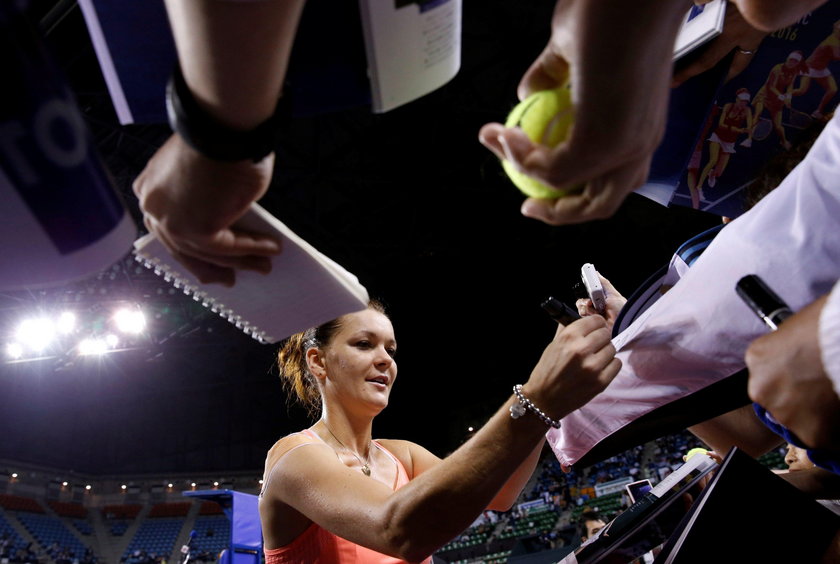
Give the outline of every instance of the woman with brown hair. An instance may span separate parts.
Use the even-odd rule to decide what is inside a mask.
[[[443,460],[415,443],[402,440],[372,440],[372,420],[385,408],[397,374],[395,355],[397,346],[391,322],[379,303],[291,337],[278,354],[281,378],[303,403],[320,412],[320,419],[308,429],[282,438],[268,451],[260,507],[267,564],[294,562],[386,563],[431,561],[430,555],[469,526],[484,509],[509,509],[533,472],[548,428],[605,388],[620,368],[603,319],[595,317],[579,320],[565,328],[560,326],[528,379],[469,441]],[[462,378],[469,367],[471,353],[465,351],[430,382],[446,394],[446,378]]]

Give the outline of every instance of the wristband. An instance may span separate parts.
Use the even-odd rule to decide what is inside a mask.
[[[532,403],[522,392],[522,385],[514,385],[513,391],[517,398],[518,402],[509,407],[511,418],[517,419],[523,416],[527,411],[531,411],[538,416],[541,421],[552,428],[561,428],[561,421],[552,419]]]
[[[178,133],[189,146],[206,157],[214,160],[233,162],[247,159],[258,162],[274,151],[279,139],[279,128],[281,108],[280,103],[273,115],[249,131],[236,130],[222,124],[198,104],[183,77],[180,65],[176,64],[166,90],[166,103],[169,122],[173,130]]]

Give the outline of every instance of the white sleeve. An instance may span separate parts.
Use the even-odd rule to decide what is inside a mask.
[[[819,327],[819,342],[821,353],[821,359],[826,373],[832,381],[836,392],[840,395],[840,280],[834,286],[820,314]]]

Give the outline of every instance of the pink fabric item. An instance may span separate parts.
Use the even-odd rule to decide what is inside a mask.
[[[769,330],[735,293],[736,281],[748,274],[758,274],[796,311],[830,291],[840,276],[840,165],[840,114],[835,115],[805,158],[777,188],[752,209],[727,226],[674,286],[613,340],[623,367],[614,381],[588,404],[564,418],[560,429],[548,431],[547,440],[562,465],[572,465],[600,441],[654,409],[695,392],[744,368],[744,351],[751,341]]]

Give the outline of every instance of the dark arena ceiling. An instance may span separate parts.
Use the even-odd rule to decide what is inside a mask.
[[[262,204],[315,246],[356,274],[371,293],[387,302],[400,344],[400,375],[389,407],[375,422],[375,435],[411,439],[444,456],[464,441],[469,426],[479,426],[528,375],[556,326],[538,306],[548,294],[573,302],[572,288],[583,262],[590,262],[628,294],[666,261],[681,241],[720,221],[718,217],[682,208],[667,209],[634,194],[612,219],[575,226],[551,227],[520,216],[521,194],[507,181],[497,160],[476,141],[481,124],[502,119],[515,102],[515,88],[523,72],[546,43],[554,0],[464,0],[462,66],[455,80],[431,94],[386,114],[374,115],[366,105],[294,116],[283,133],[274,183]],[[261,469],[267,448],[281,435],[308,425],[300,408],[289,408],[272,364],[275,346],[260,345],[127,258],[100,274],[63,287],[0,294],[0,328],[6,340],[18,322],[34,312],[72,308],[88,323],[99,323],[116,304],[137,303],[147,312],[147,331],[122,349],[96,358],[58,352],[37,360],[0,363],[0,459],[41,464],[95,475]],[[165,124],[119,125],[79,7],[74,1],[38,0],[27,9],[74,92],[116,186],[141,227],[131,183],[170,131]],[[307,46],[296,46],[294,64],[305,65]],[[353,48],[324,41],[324,53]],[[323,2],[311,0],[307,8],[308,20]]]

